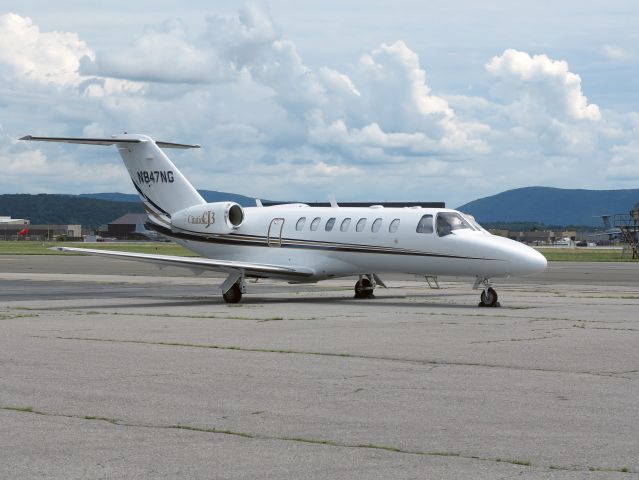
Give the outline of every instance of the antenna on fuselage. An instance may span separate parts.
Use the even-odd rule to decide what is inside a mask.
[[[339,208],[339,206],[336,200],[336,199],[335,195],[329,195],[329,199],[330,205],[332,208]]]

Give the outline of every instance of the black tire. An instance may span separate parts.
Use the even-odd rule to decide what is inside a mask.
[[[493,307],[497,304],[498,300],[498,296],[496,291],[491,287],[481,292],[481,305],[488,307]]]
[[[373,292],[374,288],[370,279],[365,277],[357,281],[355,285],[355,298],[360,299],[365,299],[374,297]]]
[[[225,302],[230,304],[239,303],[242,297],[242,293],[239,284],[235,283],[228,291],[223,294],[223,298]]]

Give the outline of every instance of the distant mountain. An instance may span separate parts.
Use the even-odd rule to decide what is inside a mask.
[[[496,226],[520,224],[540,224],[558,226],[579,225],[602,226],[601,220],[593,216],[604,214],[627,213],[639,200],[639,189],[625,190],[574,190],[543,187],[528,187],[503,192],[496,195],[476,200],[457,208],[462,211],[473,214],[480,223]],[[0,215],[29,219],[34,224],[80,224],[84,227],[93,228],[110,222],[127,213],[140,213],[144,211],[136,194],[112,193],[98,193],[77,195],[43,195],[11,194],[0,195]],[[255,206],[254,198],[231,193],[202,190],[201,194],[208,202],[223,201],[234,201],[244,206]]]
[[[254,197],[248,197],[243,195],[231,193],[205,190],[198,191],[207,202],[232,201],[244,206],[254,206],[256,205]],[[80,197],[120,202],[132,202],[139,203],[139,196],[136,194],[129,194],[113,192],[114,193],[97,193],[79,194]]]
[[[491,196],[472,201],[459,207],[458,210],[472,214],[480,223],[499,222],[535,222],[556,225],[581,225],[602,226],[602,220],[593,216],[605,214],[628,213],[639,200],[639,189],[613,190],[599,190],[565,189],[545,187],[527,187],[507,191]]]
[[[81,194],[77,195],[78,197],[117,202],[122,202],[139,203],[139,196],[136,194],[130,194],[115,192],[110,192],[108,193],[95,193]]]
[[[0,196],[0,215],[10,216],[14,218],[22,218],[30,220],[31,224],[79,224],[83,227],[94,228],[107,223],[127,213],[143,213],[144,210],[140,202],[135,203],[110,201],[90,198],[84,198],[72,195],[39,194],[35,195],[23,194],[5,194]]]

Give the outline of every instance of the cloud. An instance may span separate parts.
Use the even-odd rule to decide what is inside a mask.
[[[606,58],[612,61],[625,63],[633,61],[636,57],[631,53],[624,49],[618,46],[612,45],[604,45],[602,48],[602,52]]]
[[[362,84],[363,90],[368,97],[369,108],[376,109],[377,116],[388,115],[392,119],[404,117],[408,120],[417,121],[434,116],[438,119],[454,117],[454,113],[445,100],[431,94],[431,89],[426,83],[426,73],[421,67],[418,55],[413,51],[401,40],[390,45],[384,44],[370,53],[362,56],[359,61],[357,75]],[[372,98],[379,94],[389,97],[398,102],[390,104],[383,102],[384,98]]]
[[[40,149],[24,149],[22,145],[13,144],[7,148],[6,142],[0,151],[0,169],[3,173],[0,183],[0,190],[9,193],[20,192],[33,193],[85,193],[87,185],[93,188],[117,186],[128,180],[128,176],[120,164],[112,159],[97,166],[88,162],[82,162],[77,159],[61,154],[50,158]],[[65,190],[61,192],[54,187],[59,184],[65,185]],[[20,189],[15,188],[19,185]]]
[[[382,155],[385,150],[430,154],[465,149],[486,149],[481,140],[472,138],[473,130],[456,121],[454,112],[443,98],[432,94],[417,54],[402,42],[386,44],[361,57],[353,74],[355,81],[349,74],[325,67],[314,70],[304,64],[293,42],[282,40],[278,29],[267,14],[255,6],[242,8],[237,17],[208,17],[206,31],[198,36],[189,35],[181,21],[169,21],[156,28],[147,28],[125,55],[118,53],[97,54],[94,71],[87,67],[86,72],[129,80],[163,83],[199,83],[211,85],[228,82],[252,82],[270,89],[273,101],[297,122],[307,122],[307,136],[317,145],[333,145],[351,152],[355,158],[373,150],[381,152],[381,157],[393,161],[392,155]],[[343,125],[341,138],[332,138],[329,131]],[[328,131],[321,133],[326,123]]]
[[[469,132],[468,122],[483,120],[477,127],[476,137],[484,140],[491,152],[495,152],[503,157],[519,155],[523,158],[535,155],[541,159],[557,156],[562,157],[595,156],[609,141],[612,136],[621,135],[618,122],[612,121],[609,113],[604,114],[597,105],[589,102],[582,88],[580,76],[570,70],[567,62],[552,59],[545,55],[531,55],[526,52],[508,49],[500,55],[493,57],[485,66],[487,73],[493,78],[489,97],[470,97],[462,95],[447,96],[448,100],[458,113],[458,117],[467,124],[465,130]]]
[[[94,62],[84,62],[82,70],[85,74],[148,82],[177,83],[206,83],[228,81],[234,77],[233,69],[218,58],[218,53],[213,49],[207,49],[193,43],[189,37],[185,26],[181,21],[173,19],[155,27],[147,27],[142,35],[135,42],[132,47],[123,52],[100,52]]]
[[[608,111],[588,100],[580,78],[565,61],[509,49],[487,61],[483,75],[491,93],[481,96],[440,92],[429,83],[429,70],[418,53],[401,40],[373,46],[345,67],[307,65],[294,42],[286,38],[267,12],[250,4],[235,15],[207,17],[202,31],[174,18],[139,32],[128,48],[94,52],[76,33],[41,31],[30,19],[12,14],[0,16],[0,118],[6,119],[0,150],[0,167],[10,174],[0,185],[3,190],[76,192],[131,190],[130,183],[113,150],[86,147],[36,146],[10,140],[25,134],[101,136],[123,131],[147,133],[159,139],[204,144],[201,150],[170,154],[198,188],[217,189],[274,198],[322,199],[330,191],[342,199],[466,200],[512,187],[539,184],[572,187],[610,186],[636,176],[638,114]]]
[[[165,83],[217,83],[237,80],[244,70],[259,64],[260,68],[253,72],[266,76],[274,70],[267,65],[268,56],[274,62],[281,58],[277,51],[283,51],[284,58],[288,55],[286,42],[279,42],[279,32],[268,15],[255,5],[248,5],[241,8],[236,17],[212,16],[206,18],[206,29],[201,35],[191,35],[186,25],[178,19],[168,20],[157,26],[147,26],[144,31],[126,51],[109,51],[99,52],[94,62],[85,62],[82,69],[85,74],[139,81]],[[286,58],[283,66],[295,63]],[[280,71],[284,70],[278,65]]]
[[[39,28],[30,19],[11,13],[0,16],[0,78],[4,81],[18,80],[50,85],[67,86],[77,86],[82,80],[78,70],[83,58],[94,59],[94,53],[75,33],[63,32],[40,32]]]
[[[502,55],[493,57],[491,61],[486,64],[486,70],[498,80],[494,88],[499,97],[513,100],[525,115],[548,115],[554,118],[561,119],[597,121],[601,119],[601,113],[597,105],[589,103],[581,88],[581,79],[579,75],[570,72],[567,62],[554,60],[544,55],[529,55],[528,53],[511,49],[507,49]]]
[[[636,138],[625,145],[616,146],[612,147],[613,156],[611,158],[606,170],[607,177],[616,180],[636,183],[639,179],[639,134]]]

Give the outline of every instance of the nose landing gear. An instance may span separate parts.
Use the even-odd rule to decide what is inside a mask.
[[[501,307],[500,303],[498,301],[498,297],[497,293],[490,282],[488,278],[480,278],[478,277],[474,284],[473,289],[478,289],[482,286],[484,287],[480,296],[480,301],[478,305],[480,307]]]
[[[492,287],[486,288],[488,289],[483,290],[480,297],[480,301],[479,306],[486,307],[496,307],[500,306],[498,301],[498,296],[496,291]]]

